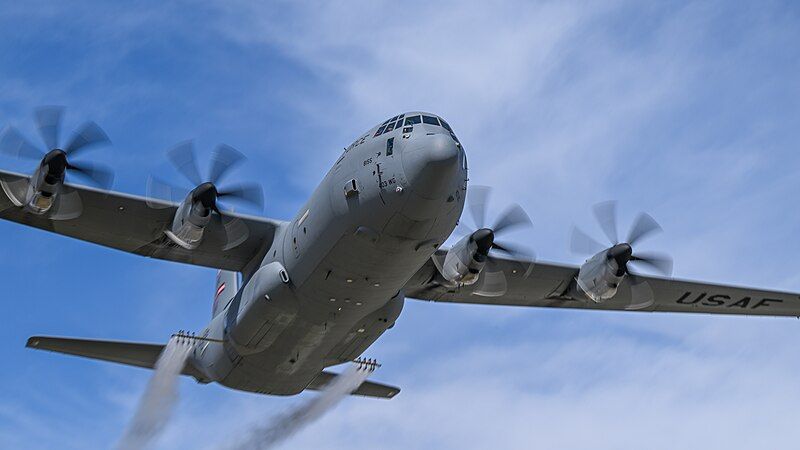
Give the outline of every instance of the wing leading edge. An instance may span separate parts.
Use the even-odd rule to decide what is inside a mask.
[[[473,285],[453,289],[442,286],[435,281],[437,270],[431,259],[409,282],[404,289],[408,297],[439,302],[518,306],[549,307],[623,311],[630,310],[631,296],[629,278],[625,279],[614,299],[599,303],[568,296],[579,268],[549,263],[538,263],[527,275],[518,261],[498,259],[497,267],[505,273],[508,288],[504,294],[494,297],[481,296],[475,293],[476,287],[480,285],[480,280]],[[638,276],[650,284],[653,294],[653,303],[636,311],[779,316],[791,316],[800,317],[800,294],[646,276]]]
[[[66,220],[52,220],[47,217],[28,213],[16,206],[4,195],[0,195],[0,218],[135,254],[155,258],[233,271],[247,272],[249,263],[257,264],[271,245],[277,229],[283,222],[269,219],[226,213],[230,217],[240,219],[250,233],[246,240],[233,248],[225,250],[225,231],[218,222],[212,222],[206,229],[207,236],[196,249],[189,250],[175,244],[163,233],[170,225],[178,205],[170,202],[163,202],[163,208],[150,208],[145,198],[127,194],[99,190],[87,187],[67,185],[79,195],[84,208],[78,217]],[[16,183],[29,177],[0,170],[0,180],[6,183]]]

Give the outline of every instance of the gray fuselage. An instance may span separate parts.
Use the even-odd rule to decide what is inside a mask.
[[[202,335],[217,340],[197,346],[191,361],[207,378],[201,381],[215,381],[235,389],[285,396],[301,392],[325,367],[356,359],[396,321],[405,302],[402,288],[452,232],[462,212],[467,180],[466,155],[447,124],[433,114],[414,112],[375,127],[361,136],[343,153],[293,220],[281,227],[259,269],[246,276],[236,296],[216,315]],[[403,124],[389,131],[384,130],[391,124]]]

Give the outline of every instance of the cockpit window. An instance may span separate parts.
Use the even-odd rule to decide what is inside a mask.
[[[428,125],[441,126],[448,130],[455,140],[458,141],[449,125],[442,119],[435,116],[425,115],[416,115],[405,117],[405,114],[400,114],[389,119],[382,124],[377,130],[374,135],[374,138],[394,130],[403,128],[403,133],[411,133],[413,125],[423,123]]]
[[[410,116],[405,119],[405,126],[410,126],[412,125],[421,123],[421,120],[420,116]]]
[[[425,124],[429,124],[438,126],[440,125],[439,120],[435,117],[431,116],[423,115],[422,120]]]
[[[459,146],[461,145],[460,141],[459,141],[449,124],[442,119],[440,119],[441,123],[444,128],[448,130],[451,136]]]

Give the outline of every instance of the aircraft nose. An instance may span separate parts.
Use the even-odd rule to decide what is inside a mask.
[[[406,176],[414,192],[423,198],[436,199],[448,193],[450,189],[453,178],[458,171],[459,154],[460,150],[456,143],[449,135],[438,133],[418,137],[414,139],[403,153],[403,165]]]

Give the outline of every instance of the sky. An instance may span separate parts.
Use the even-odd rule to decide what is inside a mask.
[[[67,105],[65,132],[90,119],[99,122],[114,143],[90,156],[116,169],[115,190],[143,195],[148,174],[176,180],[163,153],[176,143],[193,137],[202,156],[222,141],[249,155],[238,175],[262,183],[267,201],[264,216],[291,218],[345,147],[370,127],[405,110],[423,110],[438,113],[452,125],[468,153],[471,183],[494,186],[493,212],[518,201],[532,217],[535,228],[512,236],[549,262],[581,263],[567,248],[573,223],[599,235],[590,213],[593,203],[618,199],[622,229],[642,210],[659,220],[666,233],[647,242],[648,250],[667,251],[675,260],[675,277],[800,292],[798,228],[800,87],[800,8],[793,2],[478,1],[168,2],[0,2],[0,126],[13,125],[35,139],[31,112],[39,105]],[[800,436],[796,423],[800,392],[800,323],[797,319],[557,310],[438,304],[408,299],[398,323],[364,354],[384,363],[372,378],[402,387],[402,394],[390,401],[351,398],[287,444],[285,448],[592,449],[707,449],[794,448]],[[120,436],[151,373],[145,370],[24,349],[26,337],[39,334],[162,343],[178,329],[201,330],[210,318],[214,270],[147,259],[4,222],[0,226],[5,319],[0,329],[0,448],[87,449],[110,447]],[[219,449],[312,393],[290,398],[258,396],[182,379],[180,403],[159,449]],[[31,172],[31,163],[1,157],[2,169]]]

